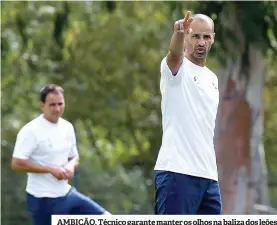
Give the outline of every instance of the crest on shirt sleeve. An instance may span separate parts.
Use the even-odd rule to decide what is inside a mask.
[[[212,84],[214,89],[217,90],[218,90],[218,86],[216,81],[214,80],[213,79]]]

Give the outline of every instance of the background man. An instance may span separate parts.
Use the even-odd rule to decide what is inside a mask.
[[[65,106],[64,100],[63,89],[57,85],[51,84],[42,89],[40,95],[40,106],[43,113],[39,116],[22,127],[18,134],[12,160],[12,168],[16,170],[23,171],[28,173],[28,180],[26,190],[26,196],[28,208],[33,216],[34,225],[51,225],[51,215],[56,214],[109,214],[106,210],[90,199],[79,192],[68,184],[68,180],[73,177],[75,168],[78,166],[79,162],[78,152],[76,146],[76,141],[75,132],[72,124],[62,118]]]

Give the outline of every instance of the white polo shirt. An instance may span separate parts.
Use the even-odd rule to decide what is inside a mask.
[[[61,118],[59,120],[56,124],[50,122],[44,118],[43,114],[23,126],[17,136],[13,157],[20,159],[28,159],[38,164],[53,167],[61,167],[68,163],[68,158],[71,157],[78,156],[76,145],[76,141],[74,129],[71,123]],[[53,175],[46,173],[28,173],[28,177],[26,191],[36,197],[60,197],[66,195],[71,187],[66,180],[58,180]]]
[[[214,180],[218,181],[217,167],[213,141],[215,122],[219,98],[218,83],[216,75],[206,67],[201,67],[193,63],[185,57],[183,62],[176,76],[173,76],[168,66],[165,57],[161,63],[161,74],[160,87],[162,98],[161,106],[162,114],[162,120],[163,132],[162,143],[154,170],[162,170],[175,172]]]

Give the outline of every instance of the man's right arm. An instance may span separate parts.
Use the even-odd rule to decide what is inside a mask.
[[[35,173],[51,173],[53,170],[53,168],[45,166],[40,165],[33,162],[28,159],[20,159],[13,157],[12,160],[11,165],[12,169],[20,171]]]
[[[29,158],[35,149],[37,148],[36,139],[32,132],[28,130],[23,128],[19,133],[17,137],[14,150],[12,159],[11,164],[12,169],[20,171],[36,173],[48,173],[52,172],[50,167],[40,165],[35,163],[30,160],[29,159]]]
[[[64,168],[56,168],[40,165],[34,162],[33,162],[29,159],[32,154],[37,147],[37,143],[36,138],[33,133],[28,129],[24,128],[18,133],[17,137],[14,150],[12,159],[11,164],[12,169],[20,171],[35,173],[49,173],[56,177],[58,179],[67,179],[67,174]]]
[[[34,173],[49,173],[51,174],[59,180],[68,179],[69,177],[69,175],[67,171],[63,168],[58,168],[43,166],[35,163],[30,160],[26,159],[18,159],[14,157],[13,156],[11,166],[14,170],[27,172]]]
[[[188,11],[184,19],[176,21],[174,25],[174,31],[173,35],[171,39],[169,50],[167,57],[167,64],[171,71],[174,76],[177,74],[180,67],[183,61],[184,54],[185,50],[185,36],[188,31],[189,31],[190,23],[192,22],[192,18],[190,16],[190,11]]]
[[[175,31],[174,31],[170,44],[169,51],[167,57],[167,64],[171,71],[174,76],[176,75],[182,63],[184,55],[185,46],[184,39],[184,35]]]

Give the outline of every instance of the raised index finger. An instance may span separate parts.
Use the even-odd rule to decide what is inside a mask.
[[[186,21],[190,18],[191,12],[191,11],[187,11],[186,15],[184,19],[184,22],[188,22]]]

